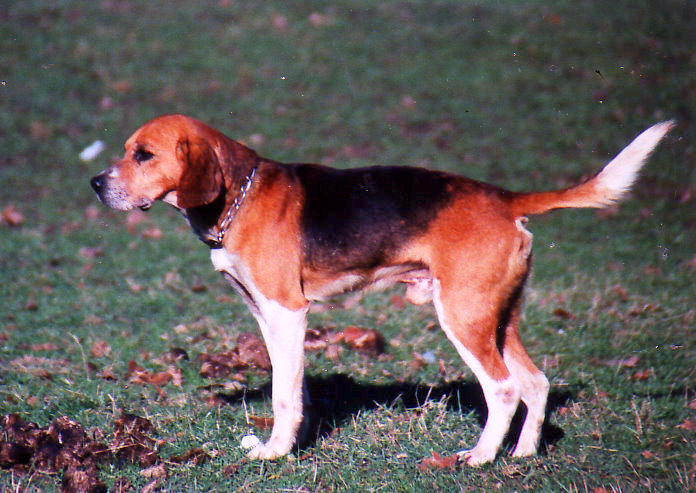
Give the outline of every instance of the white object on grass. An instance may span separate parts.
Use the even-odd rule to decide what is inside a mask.
[[[248,434],[241,438],[241,447],[245,449],[252,449],[258,447],[261,443],[260,439],[256,435],[252,434]]]
[[[97,157],[105,148],[104,142],[100,140],[96,140],[91,144],[84,149],[82,151],[79,155],[79,157],[82,161],[87,162],[91,161]]]

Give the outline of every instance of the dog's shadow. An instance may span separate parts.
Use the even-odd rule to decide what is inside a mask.
[[[485,423],[487,411],[483,394],[480,386],[472,381],[456,382],[433,386],[421,385],[406,382],[402,383],[375,384],[356,381],[348,375],[334,374],[324,377],[309,376],[305,380],[305,389],[309,395],[310,403],[304,407],[306,418],[301,435],[301,448],[310,447],[337,428],[341,427],[360,411],[392,406],[398,404],[407,409],[419,407],[429,400],[437,402],[444,399],[448,408],[454,412],[466,413],[473,411],[481,426]],[[560,440],[565,435],[562,429],[548,422],[548,417],[557,409],[567,404],[577,393],[580,389],[553,391],[549,394],[546,412],[546,420],[542,428],[540,452],[545,453],[546,449]],[[257,390],[248,391],[243,395],[218,395],[231,404],[237,404],[243,397],[248,401],[270,398],[270,383]],[[514,417],[503,447],[511,449],[517,441],[526,411],[522,404]]]

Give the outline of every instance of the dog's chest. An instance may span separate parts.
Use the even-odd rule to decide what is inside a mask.
[[[261,310],[259,303],[266,299],[256,287],[247,269],[237,255],[231,254],[224,248],[213,248],[211,251],[211,260],[215,270],[221,272],[232,286],[242,297],[247,304],[254,315],[259,315]]]

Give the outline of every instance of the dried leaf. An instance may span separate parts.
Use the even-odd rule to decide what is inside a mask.
[[[305,333],[304,347],[306,351],[315,351],[325,349],[333,338],[334,334],[331,329],[324,327],[316,327],[314,328],[308,328]]]
[[[134,234],[138,225],[149,221],[147,213],[139,209],[135,209],[127,213],[126,220],[126,226],[129,233]]]
[[[158,479],[158,480],[166,477],[167,473],[166,466],[162,463],[142,469],[139,474],[144,477],[149,479],[150,478]]]
[[[385,339],[381,333],[374,329],[370,329],[353,326],[348,326],[343,331],[336,334],[334,338],[334,342],[342,342],[352,348],[362,352],[373,354],[380,354],[384,352],[385,346]]]
[[[267,417],[249,416],[249,421],[250,419],[252,425],[257,428],[263,430],[271,429],[274,423],[274,419],[271,417],[269,418]]]
[[[454,470],[458,463],[460,457],[456,454],[443,457],[435,452],[433,452],[432,456],[425,458],[420,462],[418,463],[416,467],[419,471],[424,472],[436,469],[447,469]]]
[[[161,239],[163,235],[162,230],[156,227],[154,227],[144,230],[141,234],[141,236],[146,239],[157,240]]]
[[[123,79],[121,80],[115,81],[110,84],[110,87],[115,91],[121,93],[126,93],[132,91],[132,82],[127,80]]]
[[[562,318],[560,319],[567,320],[574,319],[575,317],[572,313],[567,310],[563,308],[557,308],[551,313],[557,317]]]
[[[169,458],[169,461],[181,464],[183,463],[190,462],[195,465],[201,464],[211,459],[211,456],[202,449],[198,448],[194,448],[187,451],[180,455],[176,455]]]
[[[23,224],[25,219],[23,214],[17,210],[14,205],[10,204],[3,209],[0,213],[0,223],[12,227],[17,227]]]
[[[103,256],[104,252],[104,246],[98,246],[96,247],[83,247],[78,250],[78,255],[85,259],[91,259]]]
[[[288,22],[286,17],[282,15],[277,13],[273,13],[271,21],[274,29],[279,32],[285,32],[288,27]]]
[[[106,355],[111,353],[111,349],[109,345],[106,341],[102,340],[98,340],[93,343],[90,349],[90,355],[95,358],[100,358]]]
[[[330,24],[330,19],[326,16],[318,12],[314,12],[309,15],[308,20],[310,25],[314,27],[322,27]]]
[[[235,349],[238,355],[239,362],[246,365],[250,365],[260,369],[267,370],[271,370],[271,361],[264,343],[255,333],[241,333],[237,339],[237,345]]]
[[[28,350],[29,349],[33,351],[55,351],[59,350],[59,348],[56,344],[52,343],[37,343],[39,344],[35,344],[28,346]]]
[[[404,297],[396,294],[395,294],[393,295],[392,295],[390,300],[392,307],[396,308],[397,309],[401,309],[405,308],[406,304]]]
[[[692,419],[687,419],[682,423],[676,426],[678,428],[683,429],[687,431],[696,431],[696,420]]]
[[[632,380],[637,381],[644,381],[649,379],[653,374],[653,370],[651,369],[646,369],[637,372],[632,375]]]
[[[624,367],[631,368],[636,367],[640,360],[640,358],[638,355],[634,355],[624,359],[613,359],[605,361],[604,363],[606,366],[622,368]]]

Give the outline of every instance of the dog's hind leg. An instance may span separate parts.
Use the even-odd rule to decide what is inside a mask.
[[[517,287],[512,293],[506,310],[501,321],[504,331],[498,334],[498,345],[502,350],[503,358],[507,367],[518,384],[521,391],[521,399],[527,409],[524,423],[513,454],[517,457],[534,455],[538,447],[541,430],[545,417],[546,403],[549,390],[549,383],[545,375],[534,364],[523,346],[519,332],[519,317],[523,284],[531,267],[532,234],[524,228],[525,219],[521,218],[516,221],[516,227],[521,234],[518,238],[520,242],[517,251],[517,255],[511,259],[512,271],[518,273],[519,278]]]
[[[537,451],[541,430],[545,417],[546,403],[549,390],[549,382],[545,375],[535,366],[521,342],[518,329],[518,318],[519,306],[516,306],[512,315],[505,329],[503,352],[503,357],[506,365],[521,390],[521,399],[527,409],[525,420],[516,446],[512,455],[519,457],[534,455]]]
[[[516,379],[512,377],[498,349],[495,338],[497,319],[497,312],[488,299],[484,299],[483,293],[474,289],[459,290],[455,295],[435,279],[434,284],[433,299],[441,327],[453,344],[464,361],[474,373],[482,387],[488,411],[486,422],[480,438],[473,449],[459,452],[460,456],[470,465],[479,465],[494,459],[508,429],[512,418],[518,406],[521,392]]]

